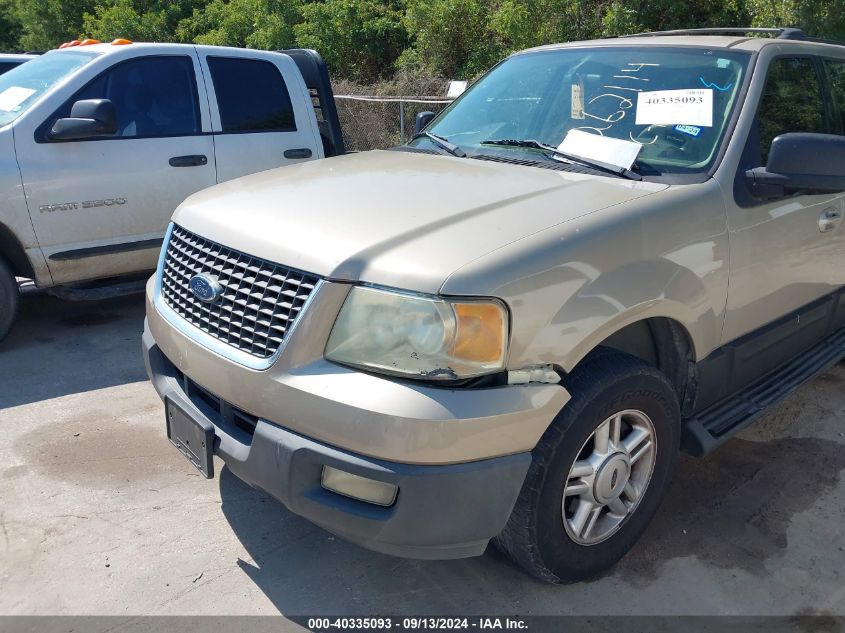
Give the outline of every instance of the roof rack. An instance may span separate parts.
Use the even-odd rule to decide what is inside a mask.
[[[701,28],[646,32],[619,36],[620,38],[651,36],[696,35],[735,35],[758,34],[772,35],[774,39],[789,40],[795,40],[834,45],[845,46],[845,41],[813,37],[806,34],[802,29],[791,27],[767,28],[715,27],[717,28]]]
[[[804,31],[798,28],[782,27],[784,28],[753,28],[731,27],[718,27],[716,28],[705,28],[683,29],[661,31],[645,32],[620,36],[624,37],[659,36],[690,35],[732,35],[761,34],[770,35],[778,39],[803,40],[814,40],[814,38],[810,38]]]

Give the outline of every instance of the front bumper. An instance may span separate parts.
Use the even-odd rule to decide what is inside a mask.
[[[406,557],[436,559],[468,557],[483,553],[490,539],[501,531],[510,515],[531,460],[529,452],[458,464],[429,466],[397,463],[356,454],[310,439],[259,418],[252,434],[225,419],[193,392],[193,381],[180,372],[157,345],[149,330],[145,328],[142,346],[148,375],[159,395],[172,401],[196,419],[212,423],[215,432],[214,451],[235,475],[279,500],[293,512],[350,541],[379,552]],[[390,507],[381,507],[335,494],[322,488],[320,481],[324,464],[364,477],[394,484],[399,490],[396,502]]]
[[[560,384],[529,384],[476,389],[449,389],[381,377],[331,363],[322,356],[335,319],[347,295],[349,284],[326,282],[316,292],[286,338],[284,350],[266,370],[254,370],[222,356],[197,341],[202,332],[171,312],[156,295],[154,280],[148,284],[146,328],[157,346],[178,370],[224,401],[294,432],[355,453],[391,462],[428,465],[463,463],[531,451],[570,396]]]

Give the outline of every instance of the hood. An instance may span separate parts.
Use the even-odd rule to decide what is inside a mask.
[[[227,246],[293,268],[337,280],[360,281],[436,294],[450,273],[491,251],[560,223],[664,189],[667,186],[471,159],[398,151],[372,151],[288,166],[236,179],[192,195],[177,209],[173,220],[186,229]]]

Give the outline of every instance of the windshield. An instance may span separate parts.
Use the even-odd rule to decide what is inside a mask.
[[[70,51],[59,53],[50,53],[37,57],[18,66],[0,76],[0,127],[9,124],[20,116],[54,85],[68,76],[97,56],[97,53]]]
[[[516,55],[502,62],[435,119],[426,130],[473,154],[529,153],[551,155],[541,148],[516,147],[500,143],[491,146],[484,141],[531,140],[557,148],[572,130],[624,141],[616,151],[612,143],[600,143],[604,161],[622,165],[626,160],[609,161],[606,151],[632,152],[637,157],[632,168],[645,175],[706,171],[715,158],[731,114],[736,105],[750,55],[742,52],[686,47],[626,47],[608,47],[557,49]],[[581,142],[584,135],[575,134],[563,148],[581,148],[578,154],[590,159],[590,143]],[[434,147],[432,139],[420,138],[414,141],[415,146]]]

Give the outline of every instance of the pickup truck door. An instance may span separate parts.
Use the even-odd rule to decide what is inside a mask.
[[[796,195],[770,200],[754,199],[743,178],[744,170],[766,164],[769,147],[776,136],[789,132],[842,133],[841,126],[830,116],[831,108],[825,101],[820,61],[810,56],[777,56],[770,61],[755,121],[751,129],[733,193],[727,201],[730,236],[730,283],[723,340],[735,348],[735,387],[779,365],[824,336],[834,316],[841,320],[844,311],[832,309],[830,294],[845,283],[845,228],[842,221],[845,214],[845,194]],[[765,59],[758,65],[765,68]]]
[[[279,53],[229,49],[217,49],[199,46],[198,50],[207,82],[215,144],[218,182],[257,172],[324,156],[311,98],[300,73],[292,59]]]
[[[155,267],[163,233],[175,208],[190,194],[216,183],[213,140],[210,134],[209,108],[195,47],[157,45],[153,54],[150,48],[130,49],[101,57],[96,71],[91,70],[84,84],[36,118],[31,116],[15,129],[17,154],[32,222],[55,284],[146,271]],[[118,129],[115,135],[70,141],[50,141],[49,132],[56,119],[69,116],[71,107],[78,99],[110,98],[116,109]]]

